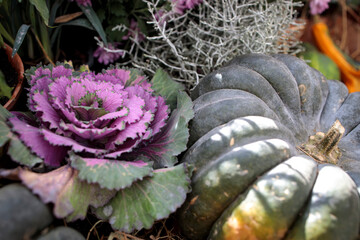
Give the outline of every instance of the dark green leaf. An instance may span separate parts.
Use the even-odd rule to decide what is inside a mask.
[[[102,9],[98,9],[96,13],[100,21],[103,22],[106,18],[106,13],[104,8],[100,8]]]
[[[30,0],[30,3],[35,6],[37,10],[42,18],[45,24],[48,25],[49,21],[49,11],[46,4],[46,1],[42,0]]]
[[[105,44],[106,46],[107,44],[107,42],[105,33],[100,20],[99,19],[91,6],[86,6],[78,5],[86,16],[92,25],[98,33]]]
[[[12,90],[13,88],[8,85],[6,81],[5,77],[2,71],[0,69],[0,97],[8,97],[6,98],[10,99],[12,94]]]
[[[88,19],[83,18],[80,18],[73,20],[66,23],[64,23],[58,26],[67,26],[65,25],[72,26],[77,26],[86,28],[91,30],[95,30],[91,24]]]
[[[187,124],[194,116],[193,105],[193,104],[190,97],[184,92],[179,92],[177,95],[177,109],[179,116],[184,117],[184,118]]]
[[[183,91],[185,89],[183,85],[171,79],[171,78],[164,70],[160,69],[158,69],[153,77],[151,81],[152,83],[152,89],[158,94],[162,96],[166,99],[166,103],[170,106],[171,110],[175,109],[176,107],[177,95],[179,91]]]
[[[52,5],[51,7],[49,19],[49,24],[51,27],[54,23],[55,17],[56,19],[56,14],[58,9],[61,5],[64,0],[56,0]]]
[[[12,46],[14,44],[14,40],[13,38],[8,32],[4,26],[0,23],[0,36],[1,34],[3,38],[4,37]]]
[[[146,22],[140,18],[136,18],[137,20],[138,26],[142,34],[143,33],[146,37],[148,34],[148,32]]]
[[[181,206],[185,199],[188,191],[189,191],[190,179],[188,171],[185,166],[181,164],[175,167],[162,169],[155,171],[153,177],[149,177],[141,181],[134,184],[130,187],[119,191],[115,197],[106,205],[96,210],[96,214],[103,219],[108,219],[113,228],[122,231],[131,232],[135,229],[139,230],[143,228],[150,228],[156,220],[164,219],[174,212]]]
[[[128,16],[128,13],[129,9],[126,9],[124,4],[119,2],[118,3],[114,2],[115,3],[111,3],[111,14],[115,16],[119,16],[126,17]]]
[[[29,29],[30,25],[23,24],[19,29],[16,36],[14,45],[12,53],[12,56],[13,58],[19,49]]]
[[[146,151],[156,153],[148,156],[154,161],[154,167],[157,168],[167,166],[173,166],[176,162],[176,156],[182,152],[186,150],[188,139],[189,138],[188,123],[193,117],[194,115],[192,102],[189,96],[184,92],[178,92],[177,101],[177,109],[174,110],[166,124],[162,130],[154,139],[151,143],[145,146],[153,151]],[[164,154],[156,154],[161,152]]]

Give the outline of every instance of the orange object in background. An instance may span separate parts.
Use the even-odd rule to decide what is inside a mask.
[[[332,59],[336,63],[339,68],[341,72],[341,79],[348,88],[349,92],[353,92],[360,91],[360,70],[358,70],[348,62],[341,52],[336,46],[330,37],[328,28],[326,24],[322,22],[318,22],[312,25],[312,32],[317,46],[320,50],[322,52]]]

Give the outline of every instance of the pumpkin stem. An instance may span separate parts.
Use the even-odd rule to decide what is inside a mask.
[[[317,144],[317,149],[318,147],[319,151],[326,155],[330,155],[332,151],[336,148],[338,143],[341,139],[345,131],[345,129],[341,124],[339,120],[336,120],[335,122],[329,130],[321,141]]]
[[[299,149],[317,161],[321,163],[331,163],[336,164],[341,154],[340,150],[339,150],[337,145],[341,139],[345,131],[345,129],[341,124],[339,120],[336,120],[335,122],[326,134],[319,132],[314,136],[311,136],[308,142],[302,145]]]

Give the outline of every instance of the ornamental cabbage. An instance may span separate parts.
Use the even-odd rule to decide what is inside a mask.
[[[109,220],[114,228],[128,232],[138,229],[151,227],[154,221],[166,217],[182,204],[189,189],[190,169],[183,164],[176,165],[176,156],[185,150],[188,137],[187,125],[193,114],[191,101],[180,84],[174,82],[160,69],[150,82],[136,71],[117,68],[110,68],[100,73],[74,71],[71,65],[62,65],[33,68],[27,71],[26,75],[30,86],[28,102],[28,107],[35,114],[31,115],[20,113],[5,114],[12,133],[10,146],[17,138],[36,156],[34,162],[29,163],[9,153],[13,160],[31,167],[40,161],[51,170],[41,174],[23,168],[19,173],[19,178],[46,203],[53,202],[55,216],[69,220],[84,219],[89,208],[100,218]]]

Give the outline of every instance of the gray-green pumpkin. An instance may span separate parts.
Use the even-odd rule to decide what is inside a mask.
[[[192,92],[194,103],[195,116],[190,125],[190,147],[181,161],[193,164],[195,169],[192,179],[192,190],[186,202],[178,212],[178,218],[183,234],[190,239],[290,239],[354,239],[358,236],[360,221],[360,203],[359,199],[360,179],[360,92],[348,94],[347,88],[340,81],[326,80],[323,75],[298,58],[287,55],[271,55],[250,54],[235,58],[230,63],[205,77]]]

